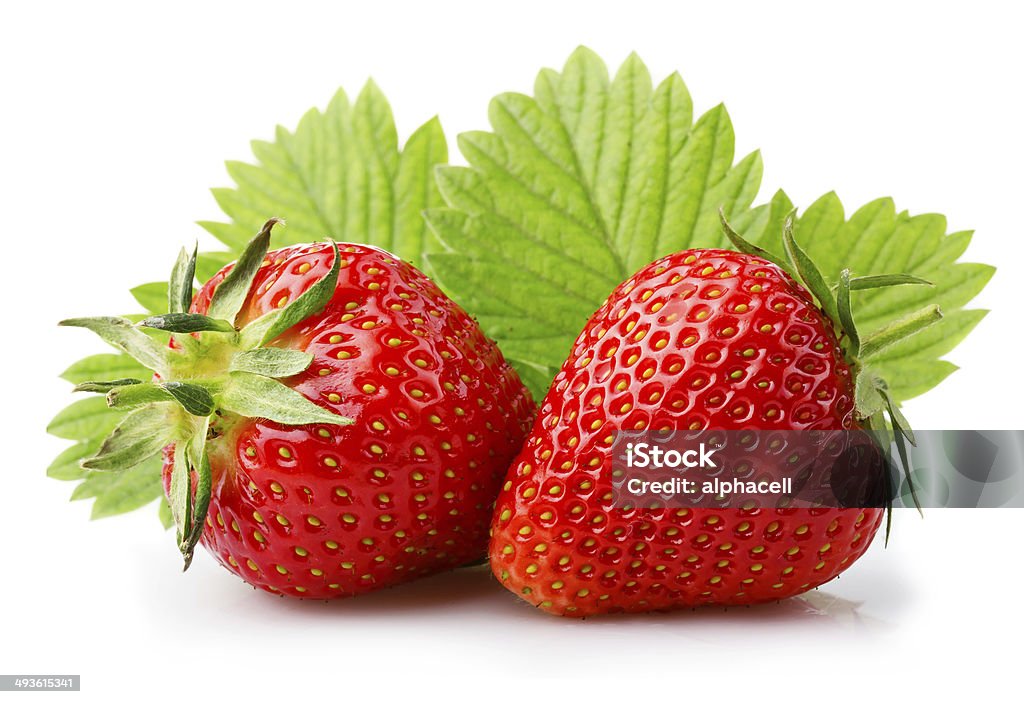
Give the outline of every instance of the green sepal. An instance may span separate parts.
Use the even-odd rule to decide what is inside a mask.
[[[868,430],[874,437],[877,445],[883,454],[886,466],[890,466],[892,461],[891,446],[888,428],[883,411],[880,409],[861,421],[864,428]],[[886,519],[884,544],[887,548],[892,526],[892,497],[886,504]]]
[[[212,480],[212,471],[207,451],[203,441],[197,462],[189,460],[190,470],[195,472],[196,476],[195,486],[190,497],[192,505],[190,512],[191,523],[183,539],[179,541],[179,547],[184,559],[183,572],[189,568],[193,560],[195,548],[202,536],[211,498]],[[193,441],[192,446],[196,445],[197,436]]]
[[[128,410],[151,404],[174,401],[174,397],[158,383],[147,382],[139,384],[116,387],[107,392],[106,399],[108,407],[123,410]]]
[[[139,464],[160,451],[174,439],[174,425],[169,406],[151,405],[136,410],[127,415],[103,442],[95,455],[82,461],[82,469],[110,471],[124,471]]]
[[[77,384],[72,390],[74,392],[88,392],[105,394],[113,389],[118,387],[134,385],[144,383],[142,380],[131,378],[125,378],[106,381],[89,381]]]
[[[903,415],[883,384],[879,386],[879,391],[885,402],[893,432],[893,436],[901,462],[905,479],[910,489],[912,499],[919,513],[923,517],[923,509],[916,490],[912,475],[912,471],[907,442],[916,445],[913,433],[906,419]]]
[[[168,367],[168,358],[167,349],[157,341],[136,328],[129,319],[117,317],[93,317],[63,320],[58,325],[70,327],[81,327],[91,330],[109,344],[122,351],[126,352],[145,367],[161,375],[166,375]]]
[[[836,296],[837,312],[839,321],[846,336],[850,355],[854,358],[858,357],[860,350],[860,338],[853,318],[851,300],[851,278],[849,269],[843,269],[840,273],[840,279],[838,284]]]
[[[219,408],[247,417],[258,417],[289,425],[299,425],[317,423],[347,425],[353,423],[351,419],[340,416],[313,403],[299,393],[279,382],[267,377],[247,372],[237,371],[228,373],[230,380],[220,392],[217,397]]]
[[[193,298],[193,283],[195,278],[197,255],[197,244],[190,255],[183,247],[172,269],[168,287],[168,310],[171,314],[188,312]]]
[[[184,334],[209,331],[215,332],[230,333],[236,332],[234,326],[226,320],[213,318],[205,315],[193,313],[169,313],[164,315],[152,316],[147,318],[138,323],[137,326]]]
[[[215,409],[214,398],[208,390],[200,385],[178,382],[166,382],[158,385],[168,393],[191,415],[203,417],[212,414]]]
[[[940,321],[943,317],[940,307],[936,305],[929,305],[881,327],[868,335],[861,342],[861,358],[871,358],[892,345]]]
[[[783,231],[783,242],[786,253],[802,281],[817,299],[819,304],[828,317],[834,321],[838,321],[838,314],[836,302],[818,267],[796,241],[793,232],[794,219],[792,213],[786,219]]]
[[[916,446],[916,438],[908,421],[886,388],[879,391],[885,400],[894,428],[908,440],[911,444]]]
[[[907,285],[933,285],[930,281],[914,276],[902,274],[887,274],[853,277],[849,269],[841,269],[837,283],[830,288],[817,266],[796,241],[793,234],[793,214],[786,219],[783,231],[783,246],[800,280],[817,299],[823,311],[845,334],[845,348],[855,375],[855,405],[858,422],[875,433],[890,465],[892,461],[891,445],[895,444],[903,472],[918,510],[921,506],[912,481],[910,457],[906,444],[915,442],[912,430],[890,394],[884,379],[862,363],[894,344],[938,322],[942,316],[938,306],[929,306],[877,329],[864,338],[859,334],[853,314],[851,291]],[[735,248],[741,252],[766,259],[789,271],[787,267],[772,258],[769,253],[746,241],[731,228],[723,215],[722,222],[724,232]],[[886,545],[891,531],[892,504],[890,500],[886,515]]]
[[[791,275],[796,276],[792,269],[791,265],[772,253],[750,242],[736,232],[729,223],[725,214],[724,208],[720,207],[719,212],[720,220],[723,232],[736,250],[742,253],[761,258],[779,267]]]
[[[903,274],[884,274],[880,275],[874,275],[855,277],[850,278],[850,291],[865,290],[905,285],[919,285],[934,286],[933,282],[919,277]]]
[[[253,281],[268,251],[271,232],[274,225],[283,222],[277,218],[272,218],[265,223],[260,231],[248,244],[233,268],[219,284],[214,292],[207,312],[210,317],[234,322],[248,295]]]
[[[191,471],[185,442],[180,442],[175,445],[168,495],[169,506],[177,529],[177,543],[180,549],[185,537],[191,532],[191,516],[192,502]]]
[[[174,443],[175,456],[168,501],[160,516],[173,519],[187,570],[201,537],[212,488],[212,467],[205,447],[211,421],[219,410],[291,425],[320,424],[342,425],[353,422],[315,404],[273,378],[293,376],[308,369],[314,356],[303,351],[259,346],[322,309],[334,295],[342,260],[334,241],[324,252],[334,255],[330,271],[290,304],[263,319],[250,330],[247,348],[232,323],[244,303],[267,250],[274,220],[268,222],[234,269],[216,289],[209,316],[186,312],[192,295],[190,278],[194,278],[194,256],[180,255],[166,297],[169,307],[180,309],[147,317],[71,319],[62,324],[90,328],[158,374],[157,380],[148,382],[136,377],[95,381],[86,375],[88,364],[73,372],[80,376],[77,390],[105,394],[105,398],[85,399],[56,417],[48,429],[81,442],[52,469],[56,474],[89,480],[89,470],[120,470],[145,467],[149,477],[160,449]],[[158,338],[157,331],[180,333],[169,348]],[[111,433],[105,441],[93,440],[93,432]],[[123,416],[106,412],[108,408],[128,412]]]
[[[868,369],[861,368],[857,373],[855,381],[855,402],[858,416],[862,419],[872,418],[882,411],[885,405],[884,399],[879,390],[877,377]]]
[[[336,242],[330,241],[334,257],[332,266],[329,272],[293,301],[281,309],[271,311],[252,322],[242,330],[242,348],[261,346],[266,344],[287,330],[323,309],[334,294],[340,269],[340,255]]]
[[[313,361],[313,355],[296,350],[267,347],[262,347],[245,351],[238,354],[233,358],[229,367],[230,372],[238,371],[247,372],[273,378],[288,377],[305,371]]]

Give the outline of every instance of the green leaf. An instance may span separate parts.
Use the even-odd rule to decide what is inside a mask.
[[[225,252],[204,252],[199,254],[196,265],[196,278],[201,282],[205,283],[226,266],[236,260],[238,253],[237,251],[227,251]]]
[[[264,418],[288,425],[298,425],[316,423],[346,425],[351,424],[352,420],[338,415],[311,402],[299,393],[279,382],[264,376],[240,371],[230,372],[231,381],[217,396],[221,408],[247,417]]]
[[[168,313],[160,315],[149,317],[137,324],[140,326],[175,333],[189,333],[209,331],[218,332],[234,333],[235,329],[231,323],[226,320],[217,319],[204,315],[193,313]]]
[[[159,502],[158,507],[158,517],[165,530],[169,529],[174,526],[174,519],[168,502],[166,497],[162,497]]]
[[[57,414],[47,427],[47,432],[57,437],[79,441],[85,441],[104,438],[120,421],[124,416],[111,410],[103,397],[90,397],[72,403]]]
[[[903,399],[910,399],[926,392],[957,370],[957,366],[949,361],[938,359],[926,359],[911,358],[893,362],[880,363],[876,359],[871,366],[884,376],[892,394],[894,389],[900,389]]]
[[[61,452],[51,463],[47,469],[47,476],[64,481],[83,479],[88,473],[80,467],[80,463],[83,459],[95,455],[100,443],[93,441],[88,441],[75,444]]]
[[[872,370],[887,381],[890,395],[898,403],[933,388],[954,370],[956,366],[938,359],[956,346],[981,320],[985,312],[963,309],[988,281],[995,270],[990,266],[957,262],[970,240],[971,232],[947,233],[946,218],[936,214],[913,215],[897,211],[892,200],[885,197],[868,203],[847,218],[843,206],[834,192],[817,199],[796,221],[795,234],[830,286],[837,284],[841,269],[850,268],[854,318],[864,340],[881,328],[934,303],[940,306],[944,317],[932,327],[891,345],[871,360]],[[860,278],[894,274],[910,276],[930,282],[934,285],[899,285],[862,289],[852,282]]]
[[[98,354],[86,357],[74,363],[63,372],[61,378],[74,384],[105,378],[148,378],[152,373],[126,354]]]
[[[313,359],[313,355],[297,350],[266,347],[261,347],[237,354],[232,360],[229,371],[242,371],[273,378],[292,376],[306,370],[310,365]]]
[[[400,151],[390,106],[377,87],[369,82],[353,106],[340,90],[324,111],[310,110],[292,132],[279,126],[273,142],[256,141],[251,144],[257,163],[228,162],[227,168],[235,187],[213,191],[228,221],[199,223],[229,247],[229,251],[200,253],[195,264],[195,278],[204,283],[237,258],[250,239],[271,215],[285,218],[289,226],[275,233],[275,244],[282,246],[321,240],[325,237],[380,246],[423,268],[425,253],[444,249],[422,217],[422,210],[444,205],[433,175],[437,165],[447,162],[447,146],[440,123],[435,117],[414,131]],[[127,355],[94,355],[72,365],[63,376],[72,383],[106,379],[129,378],[149,379],[150,373]],[[58,433],[79,435],[97,445],[123,416],[106,408],[102,399],[86,399],[99,416],[87,422],[72,419],[82,407],[61,414],[54,426]],[[135,292],[142,305],[153,314],[169,312],[170,286],[164,282],[139,286]],[[153,496],[159,495],[159,470],[151,476]],[[176,286],[183,307],[179,312],[185,312],[183,287]]]
[[[377,86],[370,81],[352,106],[343,91],[338,92],[324,111],[314,109],[307,112],[293,132],[279,126],[273,142],[255,141],[251,145],[258,164],[228,162],[227,169],[236,186],[232,189],[214,189],[214,197],[231,222],[204,222],[200,224],[234,251],[239,252],[253,233],[270,214],[284,218],[289,226],[276,236],[279,244],[309,243],[328,237],[380,246],[422,267],[424,252],[437,251],[441,246],[420,217],[421,210],[443,204],[433,178],[434,167],[447,161],[445,138],[436,117],[415,131],[400,153],[391,109]]]
[[[129,512],[151,503],[163,494],[161,480],[162,462],[161,457],[157,455],[131,469],[121,473],[101,472],[88,472],[85,480],[78,484],[72,494],[72,500],[95,498],[90,518],[97,519]]]
[[[130,292],[139,304],[149,313],[158,315],[168,312],[168,286],[167,282],[154,282],[137,286],[131,289]]]
[[[492,131],[461,134],[458,145],[470,166],[440,168],[438,181],[449,208],[428,210],[428,222],[451,251],[427,255],[441,285],[478,318],[486,333],[496,339],[539,397],[567,354],[579,330],[617,284],[656,257],[691,246],[718,246],[726,241],[719,225],[719,208],[730,220],[764,227],[768,219],[746,215],[760,184],[761,162],[756,152],[734,164],[734,139],[729,116],[719,105],[693,123],[691,99],[680,77],[674,74],[655,87],[640,58],[631,55],[612,79],[600,58],[583,48],[572,55],[561,73],[545,69],[537,79],[533,96],[504,93],[493,100],[489,111]]]
[[[135,328],[130,319],[114,317],[95,317],[63,320],[60,324],[62,326],[86,328],[95,333],[109,344],[127,353],[145,367],[159,374],[165,374],[167,370],[167,349],[157,341]]]

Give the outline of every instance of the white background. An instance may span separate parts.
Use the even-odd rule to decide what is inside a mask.
[[[214,244],[193,221],[220,217],[207,188],[229,184],[223,160],[249,158],[248,139],[271,138],[275,123],[293,126],[308,106],[325,104],[339,85],[353,96],[371,74],[391,99],[402,137],[438,112],[451,142],[458,131],[485,128],[487,99],[501,90],[529,91],[538,68],[560,65],[578,43],[595,48],[614,68],[634,49],[659,79],[678,68],[701,111],[725,100],[736,127],[738,156],[760,146],[766,165],[761,201],[782,185],[798,205],[834,188],[850,209],[880,195],[893,195],[899,208],[946,213],[952,230],[977,229],[967,259],[997,264],[1001,270],[975,304],[994,311],[950,358],[964,369],[905,410],[917,427],[1023,428],[1020,323],[1024,252],[1020,213],[1024,152],[1021,17],[1008,3],[646,3],[546,2],[361,4],[265,3],[4,3],[0,18],[0,184],[3,242],[3,449],[0,485],[0,673],[82,673],[83,693],[59,697],[103,701],[219,694],[362,702],[448,691],[452,699],[611,700],[662,693],[675,699],[704,695],[722,701],[767,698],[846,700],[906,689],[928,697],[986,697],[1019,682],[1021,511],[932,511],[925,521],[901,512],[888,550],[878,544],[847,573],[811,598],[773,607],[573,622],[546,617],[517,602],[480,570],[462,571],[364,598],[331,604],[291,602],[255,593],[201,554],[188,576],[151,510],[90,524],[87,503],[67,503],[70,486],[44,478],[44,468],[63,443],[43,433],[49,418],[68,401],[68,386],[55,377],[68,363],[103,346],[53,324],[64,316],[132,310],[128,286],[165,277],[168,264],[183,242]]]

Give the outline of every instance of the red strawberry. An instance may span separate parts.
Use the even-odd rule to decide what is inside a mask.
[[[854,376],[829,318],[817,306],[812,295],[776,264],[754,255],[723,250],[689,250],[667,256],[648,265],[616,289],[585,326],[542,403],[530,437],[511,468],[495,508],[490,549],[492,569],[503,585],[532,604],[557,615],[582,616],[619,611],[642,611],[709,604],[745,604],[775,600],[798,594],[831,580],[865,552],[882,521],[882,509],[801,509],[621,508],[613,505],[609,468],[612,439],[616,431],[656,429],[852,429],[868,423],[855,406]],[[840,296],[845,319],[850,286],[846,274]],[[788,232],[801,271],[810,266]],[[904,277],[897,283],[920,283]]]
[[[178,331],[156,388],[181,392],[169,383],[183,382],[187,391],[206,391],[212,405],[186,413],[175,399],[162,402],[177,424],[175,448],[165,449],[165,488],[178,513],[179,537],[188,560],[196,538],[223,564],[251,584],[274,593],[320,598],[354,595],[458,566],[484,556],[491,505],[509,463],[527,432],[534,405],[516,374],[471,318],[416,268],[379,249],[360,245],[305,245],[266,253],[266,236],[250,258],[249,275],[231,285],[233,273],[245,265],[225,267],[198,292],[189,312],[151,319],[147,325]],[[269,333],[269,344],[246,353],[268,320],[293,307],[306,308]],[[259,387],[221,390],[235,382],[237,368],[248,369],[247,382],[261,373]],[[196,452],[187,432],[197,424],[206,439],[205,452]],[[123,393],[154,384],[110,387],[115,406]],[[306,358],[300,369],[288,369],[285,354]],[[221,292],[235,288],[235,306],[225,306]],[[210,318],[228,318],[234,325],[214,330]],[[203,331],[187,336],[197,322],[205,323]]]

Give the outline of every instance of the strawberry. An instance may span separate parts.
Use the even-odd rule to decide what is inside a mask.
[[[742,240],[722,222],[739,251],[712,249],[680,251],[649,264],[615,289],[585,326],[542,403],[530,436],[512,466],[495,506],[489,555],[494,573],[506,588],[546,612],[567,616],[773,601],[798,594],[831,580],[865,553],[881,522],[883,508],[634,508],[614,503],[609,469],[614,435],[622,430],[739,429],[835,430],[882,427],[885,407],[903,450],[902,417],[866,361],[878,350],[936,320],[940,313],[932,307],[861,342],[849,311],[850,289],[928,282],[904,276],[851,278],[845,271],[835,294],[792,237],[791,222],[784,235],[790,262],[782,262]],[[808,284],[807,289],[790,275],[790,270]]]
[[[194,260],[183,253],[172,277],[169,314],[150,318],[135,326],[122,319],[77,319],[63,323],[92,329],[151,368],[158,375],[148,384],[135,379],[86,384],[82,390],[106,392],[109,405],[130,411],[96,456],[82,462],[85,468],[122,471],[164,448],[164,481],[187,566],[198,541],[227,568],[252,585],[277,594],[321,599],[354,595],[464,564],[484,556],[491,506],[508,465],[526,433],[535,407],[520,379],[471,318],[420,271],[383,250],[356,244],[314,244],[267,251],[272,220],[236,263],[220,271],[191,299]],[[163,347],[139,327],[171,331],[171,347]]]

